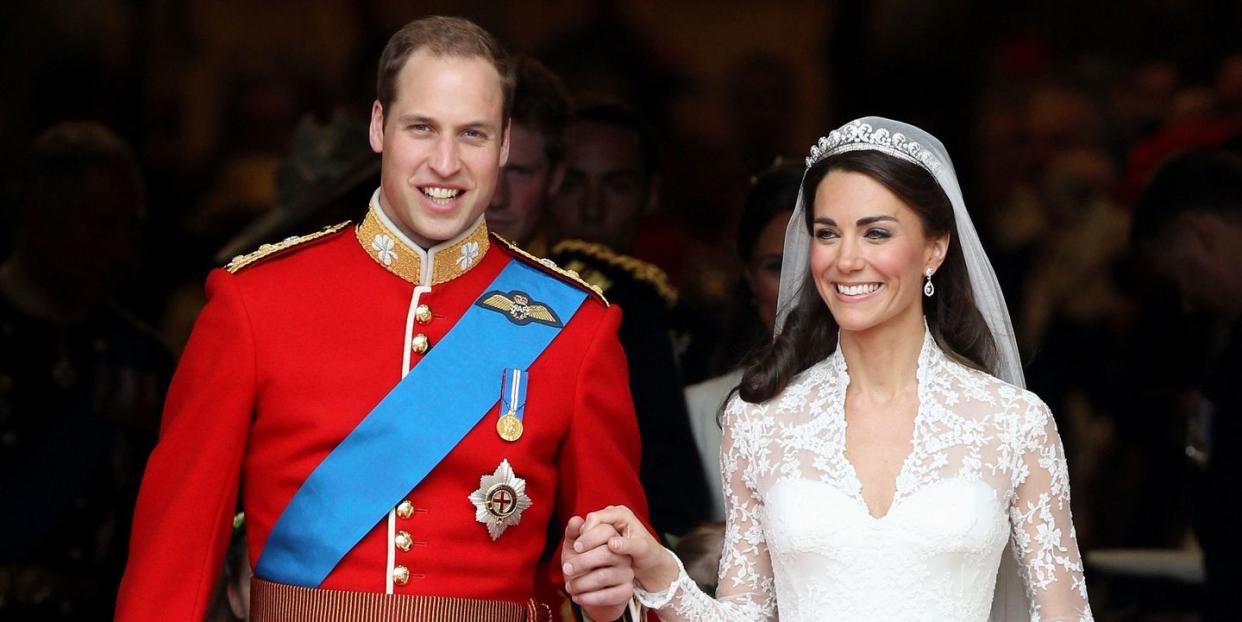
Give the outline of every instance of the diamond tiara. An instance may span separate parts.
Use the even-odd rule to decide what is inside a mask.
[[[943,168],[943,164],[935,154],[918,143],[908,139],[900,132],[893,133],[884,128],[875,128],[869,123],[857,119],[823,136],[810,148],[810,155],[805,159],[808,168],[826,157],[840,153],[859,150],[877,150],[922,166],[935,175]]]

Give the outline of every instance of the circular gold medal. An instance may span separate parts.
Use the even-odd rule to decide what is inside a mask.
[[[499,418],[496,428],[499,435],[503,440],[511,442],[518,440],[521,436],[523,432],[523,424],[513,413],[506,413]]]

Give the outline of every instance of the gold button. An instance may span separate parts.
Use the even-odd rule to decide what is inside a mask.
[[[394,567],[393,572],[393,580],[396,585],[403,586],[408,583],[410,576],[409,570],[404,566],[399,565]]]
[[[420,333],[414,336],[411,341],[411,347],[415,353],[424,354],[429,348],[429,340],[425,335]]]
[[[413,503],[408,500],[403,500],[396,508],[396,513],[399,518],[408,519],[412,516],[414,509]]]
[[[397,548],[404,552],[408,552],[412,545],[412,539],[409,533],[405,531],[398,531],[394,538],[394,543]]]
[[[432,320],[432,313],[428,305],[424,304],[418,304],[415,310],[415,319],[421,324],[426,324]]]
[[[571,269],[569,269],[565,271],[567,275],[571,277],[572,278],[576,279],[580,277],[579,273],[575,270]]]

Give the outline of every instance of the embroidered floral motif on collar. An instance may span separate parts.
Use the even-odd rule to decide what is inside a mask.
[[[391,266],[397,258],[397,254],[394,252],[395,246],[395,240],[389,235],[382,233],[378,233],[373,238],[371,246],[376,252],[378,259],[386,266]]]
[[[486,224],[482,218],[472,227],[454,239],[437,245],[426,251],[409,243],[378,214],[379,207],[373,198],[369,211],[356,230],[356,236],[362,248],[381,266],[405,280],[415,284],[437,285],[452,280],[473,268],[487,251],[490,245]]]
[[[479,243],[472,240],[465,243],[460,246],[460,255],[456,261],[460,269],[465,270],[472,266],[475,261],[479,256]]]

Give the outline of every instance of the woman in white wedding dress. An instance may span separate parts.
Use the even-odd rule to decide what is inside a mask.
[[[1091,620],[1083,571],[1072,522],[1066,462],[1053,417],[1040,399],[1024,389],[1012,329],[1001,292],[969,218],[947,153],[937,139],[907,124],[871,116],[845,125],[813,146],[800,197],[786,236],[784,271],[775,340],[753,360],[724,414],[721,468],[728,522],[715,599],[699,591],[670,552],[660,547],[626,507],[610,507],[587,515],[579,550],[590,550],[602,536],[612,552],[631,556],[638,599],[667,621],[782,620]],[[592,586],[567,567],[568,591],[578,598]]]

